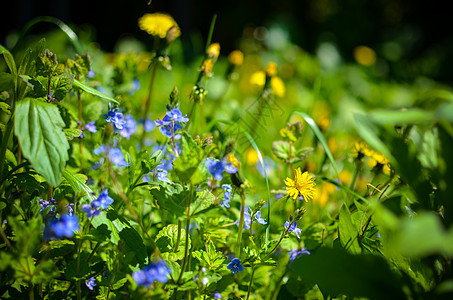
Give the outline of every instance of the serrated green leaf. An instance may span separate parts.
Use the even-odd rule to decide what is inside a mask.
[[[272,144],[272,149],[275,156],[280,159],[285,160],[289,159],[290,155],[293,156],[295,153],[295,147],[288,142],[284,141],[274,141]]]
[[[170,184],[164,183],[156,188],[151,189],[151,193],[156,199],[159,205],[164,209],[175,215],[177,217],[183,216],[185,212],[189,198],[189,192],[184,190],[183,186],[176,184]]]
[[[113,102],[114,103],[119,104],[119,102],[113,98],[106,95],[100,92],[95,89],[88,86],[87,86],[76,79],[74,79],[73,84],[73,86],[75,86],[88,93],[98,97],[105,101]]]
[[[52,79],[52,83],[54,92],[53,96],[54,96],[56,100],[60,101],[63,100],[67,93],[71,90],[73,81],[74,81],[74,75],[66,74],[59,76]]]
[[[15,127],[15,132],[21,146],[24,155],[30,162],[37,172],[41,174],[52,186],[56,187],[60,183],[63,170],[68,159],[68,154],[69,144],[63,131],[64,123],[56,106],[31,98],[27,98],[18,103],[16,108]]]
[[[181,231],[180,241],[177,249],[175,249],[177,241],[178,233],[178,225],[172,224],[165,227],[160,231],[156,237],[156,245],[161,252],[162,258],[171,261],[176,261],[182,259],[184,256],[184,251],[186,243],[185,234],[185,229],[182,228]],[[191,246],[190,235],[189,237],[188,244],[189,250]]]

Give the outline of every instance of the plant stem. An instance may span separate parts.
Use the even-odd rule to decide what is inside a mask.
[[[241,253],[242,232],[243,230],[244,224],[245,204],[245,196],[243,191],[240,192],[241,202],[241,211],[239,223],[238,233],[237,242],[236,257],[239,258]]]
[[[255,265],[254,267],[253,265],[252,270],[251,276],[249,284],[248,289],[246,300],[248,300],[251,292],[253,281],[255,270]]]
[[[152,67],[150,79],[149,88],[149,92],[145,101],[143,116],[143,123],[144,125],[147,118],[151,100],[153,87],[156,75],[157,67],[157,62],[153,59],[152,63]],[[144,129],[142,134],[141,141],[141,145],[143,146],[144,139],[146,132]]]

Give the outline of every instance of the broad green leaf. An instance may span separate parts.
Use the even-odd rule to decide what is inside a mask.
[[[124,227],[119,233],[119,235],[122,241],[124,241],[129,250],[130,251],[134,252],[136,258],[138,263],[140,264],[144,264],[147,257],[148,256],[146,248],[141,237],[135,229],[131,227]]]
[[[52,83],[54,92],[53,96],[54,96],[56,100],[60,101],[63,100],[67,93],[71,90],[73,81],[74,81],[74,75],[65,74],[54,78],[52,78]]]
[[[5,48],[1,45],[0,46],[0,54],[2,54],[6,62],[11,73],[14,77],[15,79],[17,76],[17,69],[15,61],[13,55]]]
[[[118,104],[119,104],[119,102],[113,98],[106,95],[100,92],[95,89],[88,86],[87,86],[76,79],[74,79],[73,84],[73,86],[75,86],[88,93],[98,97],[106,101],[112,102]]]
[[[119,240],[120,240],[119,233],[119,232],[122,228],[119,231],[113,222],[107,218],[107,214],[106,211],[102,211],[98,216],[94,217],[91,221],[92,225],[97,229],[98,229],[99,233],[110,239],[113,243],[117,245]]]
[[[186,230],[182,228],[181,231],[180,240],[177,249],[175,249],[177,245],[178,233],[178,225],[172,224],[165,227],[160,231],[156,237],[156,244],[161,252],[162,258],[171,261],[181,260],[184,256],[186,242],[185,234]],[[189,234],[188,247],[190,251],[191,243],[190,236]]]
[[[185,133],[182,136],[182,150],[180,155],[173,163],[175,172],[181,181],[185,183],[189,183],[196,185],[202,182],[206,178],[203,174],[202,170],[199,167],[203,159],[204,155],[203,151],[195,142],[189,134]]]
[[[168,211],[173,214],[177,217],[184,216],[189,199],[189,191],[185,191],[182,185],[176,184],[171,184],[163,183],[163,185],[160,185],[155,188],[151,189],[151,193],[156,199],[159,205],[162,208]]]
[[[56,106],[33,98],[27,98],[17,103],[15,122],[15,132],[21,146],[24,155],[31,163],[35,170],[43,176],[52,186],[56,187],[60,183],[63,170],[68,159],[68,154],[69,144],[63,131],[64,123]]]
[[[359,254],[363,252],[361,248],[358,240],[359,236],[359,227],[355,224],[353,219],[345,205],[343,204],[340,210],[339,219],[339,234],[340,242],[343,247],[350,252],[354,254]]]
[[[424,212],[412,218],[404,220],[395,235],[392,245],[402,254],[412,257],[424,257],[437,254],[443,254],[453,258],[453,227],[446,231],[441,222],[439,217],[433,213]]]
[[[296,151],[293,145],[288,142],[284,141],[274,141],[272,144],[272,148],[273,152],[277,158],[284,160],[288,160],[291,156],[295,156],[296,152]]]
[[[406,299],[406,295],[402,291],[403,283],[400,277],[392,272],[387,262],[381,257],[370,255],[356,255],[350,254],[341,249],[335,249],[323,247],[310,255],[302,256],[296,259],[291,268],[294,274],[290,277],[300,276],[304,282],[311,284],[317,284],[325,297],[330,296],[345,295],[349,297],[363,297],[371,299]]]
[[[86,197],[91,201],[96,199],[96,197],[94,193],[91,189],[85,182],[86,182],[87,178],[85,175],[81,174],[74,174],[70,171],[68,169],[64,169],[63,172],[63,176],[68,182],[71,186],[75,193],[84,197]]]

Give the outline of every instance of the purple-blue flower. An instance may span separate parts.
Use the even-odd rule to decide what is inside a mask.
[[[96,133],[97,131],[97,127],[96,129],[95,122],[93,121],[91,121],[85,125],[85,129],[92,133]]]
[[[156,169],[157,174],[156,175],[157,179],[164,182],[170,182],[170,181],[167,176],[168,176],[168,174],[166,170],[160,169]]]
[[[109,150],[109,156],[111,163],[119,167],[124,167],[128,166],[128,163],[125,161],[124,156],[120,148],[113,148]]]
[[[261,211],[257,211],[256,216],[255,214],[255,218],[258,222],[259,223],[263,225],[266,225],[267,223],[267,221],[265,219],[261,218]]]
[[[141,120],[141,123],[143,123],[145,132],[149,132],[153,130],[154,130],[155,126],[155,125],[152,120],[148,119],[144,120],[146,121]]]
[[[44,230],[44,234],[43,235],[45,240],[58,239],[64,237],[70,238],[74,235],[74,231],[79,230],[80,226],[79,227],[78,217],[74,215],[70,215],[66,214],[61,217],[62,218],[51,220],[46,226]]]
[[[40,212],[44,209],[50,206],[51,206],[50,212],[51,214],[55,214],[55,210],[56,206],[55,199],[53,198],[49,201],[41,199],[39,199],[39,203],[41,207],[42,208],[38,211]]]
[[[68,213],[71,217],[73,213],[73,209],[74,203],[67,203],[65,207],[68,209]]]
[[[293,232],[300,240],[301,229],[297,228],[297,226],[296,222],[290,223],[292,222],[286,221],[284,225],[285,229],[289,230],[287,231],[289,232]],[[292,216],[291,215],[290,220],[292,220]]]
[[[208,171],[214,178],[215,179],[219,181],[223,179],[223,177],[224,165],[222,161],[212,158],[207,158],[206,161],[206,166],[208,170]]]
[[[181,123],[185,123],[189,121],[185,114],[184,117],[181,112],[178,108],[174,108],[171,110],[166,112],[166,114],[162,120],[156,120],[155,125],[159,127],[160,132],[164,135],[169,138],[173,136],[177,140],[181,138],[180,134],[175,134],[178,130],[183,128]]]
[[[90,203],[92,204],[83,204],[81,208],[82,212],[86,213],[88,218],[90,218],[98,215],[101,213],[101,209],[93,204],[93,202]]]
[[[290,262],[296,259],[297,257],[305,255],[309,255],[311,254],[307,249],[303,248],[301,250],[295,249],[294,249],[289,252],[288,253]]]
[[[232,271],[233,274],[235,274],[239,271],[243,271],[244,268],[243,267],[241,264],[240,260],[237,258],[233,258],[231,262],[227,265],[227,268]]]
[[[85,282],[85,283],[87,287],[91,290],[93,290],[94,286],[96,286],[95,282],[95,278],[93,277],[92,277]]]
[[[108,190],[106,189],[104,189],[100,194],[98,198],[97,199],[92,201],[92,205],[96,206],[94,207],[99,207],[105,209],[106,209],[115,201],[110,197],[108,195]]]
[[[125,124],[124,124],[122,129],[119,132],[120,135],[128,139],[136,130],[136,127],[137,123],[132,116],[133,115],[126,115],[124,119],[125,119]]]
[[[213,298],[213,299],[217,300],[218,299],[222,299],[222,298],[221,294],[217,291],[215,291]]]
[[[231,185],[227,184],[223,184],[222,187],[224,195],[223,201],[220,202],[220,206],[228,208],[230,207],[230,205],[229,203],[231,198],[231,194],[232,190]]]
[[[104,118],[105,117],[107,122],[111,123],[114,128],[119,130],[123,129],[123,127],[126,123],[122,114],[119,108],[113,108],[109,110],[107,114],[104,114]]]
[[[133,272],[132,276],[136,283],[136,284],[140,285],[147,286],[151,285],[154,281],[158,281],[165,284],[168,280],[168,276],[170,271],[164,260],[159,261],[151,264],[147,266],[142,270],[137,271]]]
[[[131,95],[137,91],[140,87],[140,83],[138,79],[136,78],[134,78],[132,83],[132,87],[128,92],[129,95]]]

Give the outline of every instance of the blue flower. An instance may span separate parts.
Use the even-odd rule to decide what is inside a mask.
[[[228,208],[230,207],[230,205],[229,203],[231,198],[231,194],[232,190],[231,185],[227,184],[223,184],[222,187],[222,188],[224,192],[224,197],[223,201],[220,204],[220,206]]]
[[[88,74],[87,75],[88,78],[94,78],[95,74],[92,68],[91,68]]]
[[[125,161],[124,156],[120,148],[113,148],[109,150],[109,157],[111,162],[115,165],[119,167],[124,167],[128,166],[128,163]]]
[[[137,91],[140,87],[140,83],[138,79],[136,78],[134,78],[132,83],[132,87],[128,92],[129,95],[131,95]]]
[[[100,154],[105,152],[105,147],[104,145],[100,145],[99,147],[94,149],[93,152],[94,154],[99,155],[100,155]]]
[[[119,108],[112,108],[114,109],[110,109],[107,114],[104,114],[104,118],[105,117],[107,122],[111,123],[114,128],[119,130],[123,129],[123,127],[126,123],[122,114]]]
[[[90,203],[92,204],[83,204],[81,208],[82,212],[86,213],[88,218],[90,218],[98,215],[101,213],[101,209],[93,204],[93,202]]]
[[[156,176],[158,180],[165,182],[170,182],[170,181],[167,176],[168,176],[168,174],[166,170],[160,169],[156,169],[157,173]]]
[[[217,291],[215,291],[213,298],[213,299],[217,300],[218,299],[222,299],[222,298],[221,294]]]
[[[140,123],[143,123],[144,127],[145,132],[149,132],[153,130],[154,130],[155,126],[155,125],[152,120],[148,119],[147,119],[143,122],[143,120],[140,120]]]
[[[73,213],[73,208],[72,208],[74,205],[74,203],[67,203],[65,207],[68,209],[68,213],[71,217]]]
[[[124,137],[128,139],[136,130],[136,127],[137,123],[132,116],[133,115],[126,115],[125,118],[125,123],[123,127],[120,131],[119,134]]]
[[[166,114],[162,120],[156,120],[154,125],[159,126],[160,132],[167,137],[171,138],[174,134],[174,138],[177,140],[181,138],[180,134],[175,134],[178,130],[183,128],[181,123],[185,123],[189,121],[187,117],[182,115],[182,112],[178,108],[174,108],[171,110],[166,112]]]
[[[208,171],[215,179],[219,181],[223,179],[223,177],[224,165],[222,161],[212,158],[207,158],[206,161],[206,166],[208,170]]]
[[[64,237],[70,238],[74,235],[74,231],[79,230],[80,226],[79,227],[78,217],[74,215],[70,215],[66,214],[59,219],[55,219],[50,222],[46,226],[44,230],[44,239],[47,240],[54,239],[58,239]]]
[[[108,190],[106,189],[102,191],[97,199],[92,201],[92,205],[94,205],[94,207],[99,207],[105,209],[107,209],[109,205],[110,205],[115,201],[110,197],[108,195]]]
[[[51,214],[55,214],[55,210],[56,206],[55,200],[53,197],[50,201],[42,200],[44,199],[39,199],[39,203],[41,207],[42,208],[38,211],[40,212],[44,209],[50,206],[51,206],[50,212]]]
[[[95,282],[95,278],[93,277],[92,277],[85,282],[85,283],[87,287],[91,290],[93,290],[94,286],[96,286]]]
[[[297,226],[296,222],[290,223],[292,222],[286,221],[284,225],[285,229],[289,230],[287,231],[289,232],[293,232],[300,240],[301,229],[297,228]],[[292,220],[292,216],[291,215],[290,220]]]
[[[243,267],[241,264],[240,260],[237,258],[233,258],[231,262],[227,265],[227,268],[231,270],[233,274],[235,274],[239,271],[243,271],[244,268]]]
[[[136,284],[140,285],[147,286],[151,285],[154,281],[158,281],[165,284],[168,280],[168,276],[170,271],[164,260],[159,261],[151,264],[147,266],[142,270],[137,271],[133,272],[132,276],[136,283]]]
[[[85,129],[92,133],[96,133],[97,131],[97,127],[96,129],[95,122],[93,121],[91,121],[85,125]]]
[[[266,225],[267,224],[266,220],[261,218],[261,211],[258,211],[255,216],[255,218],[258,222],[259,223],[263,225]]]
[[[290,262],[296,259],[297,257],[305,255],[309,255],[311,254],[307,249],[303,248],[301,250],[295,249],[294,249],[289,252],[288,253]]]

